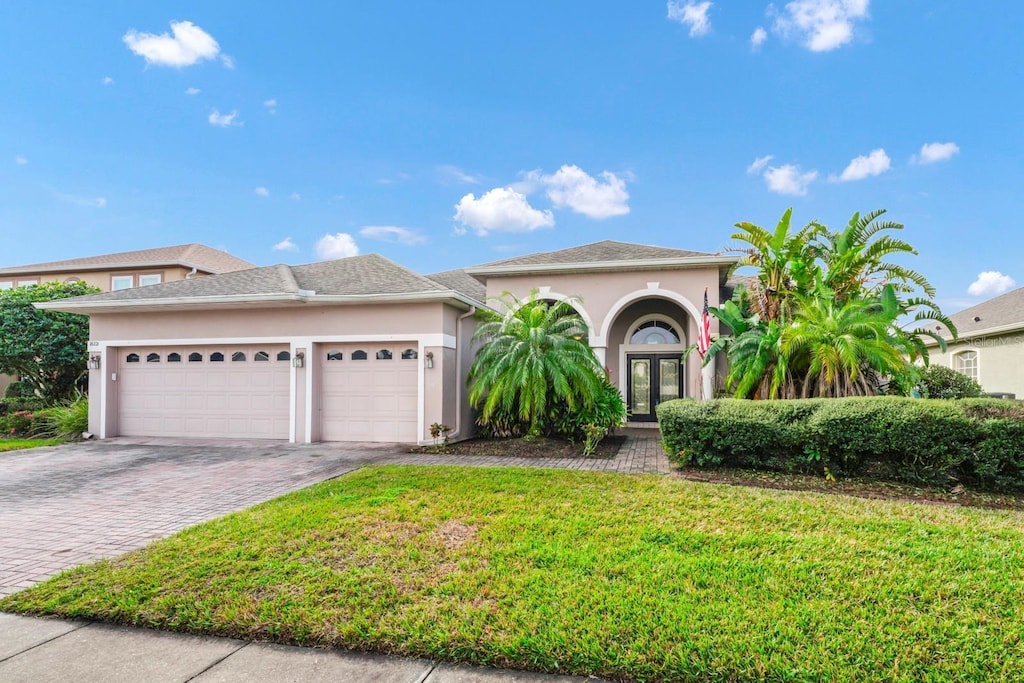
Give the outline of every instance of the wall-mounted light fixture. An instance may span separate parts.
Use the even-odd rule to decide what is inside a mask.
[[[424,359],[424,367],[428,369],[433,368],[434,360],[433,352],[426,352]]]
[[[299,352],[294,355],[292,360],[293,364],[293,367],[298,368],[302,368],[304,365],[304,352]]]
[[[87,361],[87,368],[91,370],[96,370],[100,369],[101,365],[101,358],[99,354],[94,354],[89,357]]]

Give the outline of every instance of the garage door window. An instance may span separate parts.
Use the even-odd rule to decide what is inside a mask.
[[[391,351],[385,349],[381,349],[376,354],[376,360],[391,360],[393,357]]]
[[[276,356],[277,361],[291,361],[291,356],[289,351],[280,351]]]
[[[402,352],[401,357],[402,360],[415,360],[418,358],[418,354],[417,350],[413,349],[407,349]]]
[[[343,355],[341,351],[334,350],[336,351],[331,351],[327,353],[327,361],[339,361],[343,360]]]
[[[197,352],[192,352],[194,353],[190,353],[188,358],[189,362],[202,362],[203,358],[202,354]]]
[[[269,354],[264,351],[259,351],[254,355],[254,360],[258,362],[264,362],[269,361]]]
[[[237,351],[232,354],[232,362],[244,362],[247,360],[245,352]]]
[[[357,350],[352,353],[351,360],[367,360],[367,353],[362,350]]]
[[[158,353],[149,353],[146,358],[147,363],[158,363],[162,360]]]
[[[171,352],[173,353],[168,354],[167,359],[167,363],[181,363],[181,355],[178,353]]]
[[[136,363],[140,362],[140,356],[135,353],[130,353],[126,358],[126,363]]]
[[[215,352],[210,355],[210,362],[224,362],[225,358],[224,354],[220,352]]]

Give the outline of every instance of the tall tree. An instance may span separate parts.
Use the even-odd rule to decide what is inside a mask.
[[[50,282],[0,291],[0,373],[20,376],[21,380],[30,383],[39,395],[48,400],[56,400],[69,397],[86,368],[89,323],[87,316],[36,309],[32,304],[100,292],[100,290],[83,282],[63,283]]]
[[[587,326],[569,301],[549,302],[538,298],[535,292],[521,301],[507,292],[500,298],[506,313],[489,315],[477,328],[474,339],[480,346],[468,376],[470,404],[481,409],[481,421],[487,423],[497,417],[513,415],[527,425],[529,436],[540,436],[549,407],[556,401],[563,401],[571,410],[592,405],[604,386],[604,371],[587,341]]]

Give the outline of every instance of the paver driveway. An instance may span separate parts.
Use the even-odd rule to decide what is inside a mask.
[[[0,595],[8,594],[77,564],[127,552],[192,525],[344,473],[369,462],[391,460],[398,452],[398,446],[354,445],[344,450],[297,447],[276,443],[210,443],[199,441],[183,444],[158,445],[112,442],[74,444],[0,454]]]
[[[325,444],[291,445],[282,442],[146,439],[126,438],[0,453],[0,597],[29,586],[67,568],[133,550],[184,528],[232,512],[370,464],[400,464],[487,466],[521,466],[595,470],[628,474],[669,473],[669,464],[660,446],[657,430],[626,430],[630,434],[615,459],[547,458],[409,454],[407,447],[391,444]]]

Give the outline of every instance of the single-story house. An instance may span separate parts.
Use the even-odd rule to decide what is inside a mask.
[[[952,336],[943,325],[936,326],[937,332],[946,339],[949,345],[946,352],[941,352],[933,342],[930,352],[930,362],[946,365],[971,377],[980,383],[984,391],[991,394],[1012,394],[1017,398],[1024,398],[1024,286],[983,302],[950,316],[958,332],[958,339],[952,342]]]
[[[714,383],[714,362],[703,369],[696,354],[681,364],[681,352],[696,339],[706,290],[710,306],[716,306],[735,257],[608,241],[558,251],[539,253],[424,277],[376,254],[297,266],[278,265],[40,304],[42,308],[90,315],[90,431],[102,438],[117,436],[179,436],[283,439],[293,442],[338,441],[428,442],[431,423],[453,426],[455,439],[471,436],[474,416],[465,398],[465,379],[473,358],[474,312],[505,290],[523,298],[536,289],[548,301],[581,297],[574,305],[589,328],[589,342],[628,401],[634,421],[652,421],[657,403],[681,396],[711,396]]]

